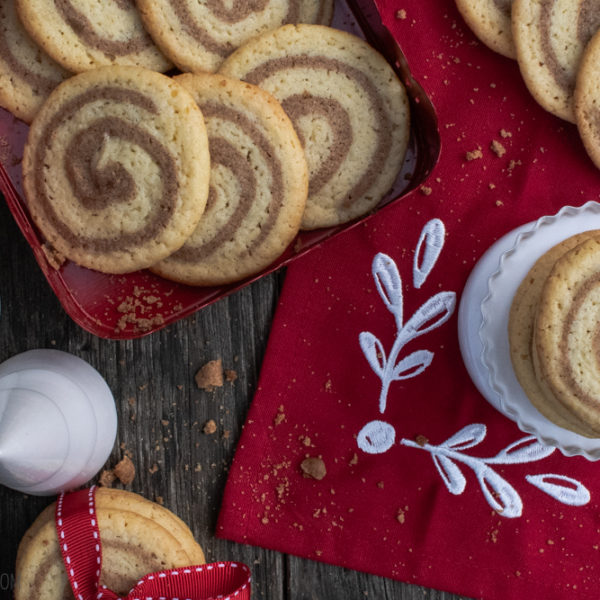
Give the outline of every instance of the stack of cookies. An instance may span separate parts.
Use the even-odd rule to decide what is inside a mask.
[[[562,119],[576,124],[587,152],[595,164],[600,169],[600,115],[597,106],[600,100],[600,86],[598,82],[600,54],[600,4],[594,0],[456,0],[457,5],[467,24],[484,44],[492,49],[518,61],[521,74],[530,93],[543,108]]]
[[[67,0],[6,0],[0,9],[2,57],[0,61],[0,104],[32,124],[22,160],[26,204],[51,254],[106,273],[123,273],[148,268],[161,276],[191,285],[220,285],[246,278],[264,269],[283,253],[301,229],[314,229],[346,223],[374,209],[393,186],[404,162],[410,130],[407,93],[386,59],[360,38],[328,26],[333,12],[332,0],[269,0],[232,11],[211,0],[91,3],[86,9]],[[177,75],[172,65],[187,73]]]
[[[508,326],[511,359],[516,376],[532,404],[547,418],[561,427],[590,438],[600,437],[600,299],[600,230],[594,230],[575,235],[559,243],[539,258],[522,282],[513,299]]]
[[[95,498],[96,514],[102,545],[102,571],[99,583],[124,597],[140,578],[148,573],[179,567],[204,564],[205,558],[202,550],[187,525],[169,510],[134,493],[116,489],[97,488]],[[15,600],[56,600],[72,597],[71,590],[60,549],[55,522],[55,502],[40,514],[25,534],[19,546],[16,561]]]

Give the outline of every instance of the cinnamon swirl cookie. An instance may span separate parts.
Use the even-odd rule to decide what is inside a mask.
[[[512,8],[512,28],[520,70],[528,89],[539,104],[550,112],[561,118],[571,122],[575,122],[573,95],[577,73],[583,52],[588,42],[600,26],[600,0],[514,0]]]
[[[33,121],[24,151],[23,170],[26,202],[33,219],[50,245],[61,254],[83,266],[110,273],[122,273],[148,267],[178,249],[195,228],[203,212],[208,194],[210,163],[206,130],[201,112],[191,96],[181,85],[162,74],[136,67],[112,66],[92,70],[72,77],[56,88]]]
[[[566,253],[588,239],[600,238],[600,230],[593,230],[570,237],[553,247],[539,258],[530,270],[519,287],[513,299],[510,312],[508,328],[511,360],[515,374],[524,391],[531,402],[545,417],[559,426],[588,437],[598,437],[598,433],[564,406],[554,395],[536,376],[532,346],[534,327],[542,293],[547,278],[558,259]]]
[[[159,505],[130,492],[100,488],[96,492],[96,514],[102,542],[102,570],[100,583],[124,597],[140,578],[148,573],[171,568],[201,564],[205,562],[203,551],[195,540],[191,531],[174,513]],[[72,597],[59,546],[54,519],[55,502],[39,515],[23,538],[19,547],[16,567],[15,588],[15,600],[56,600]]]
[[[600,433],[600,238],[596,237],[583,242],[559,258],[553,267],[543,287],[534,328],[533,348],[535,375],[542,385],[547,387],[559,402],[590,427]]]
[[[143,26],[140,16],[132,0],[105,0],[101,2],[91,2],[84,0],[15,0],[22,23],[36,43],[44,49],[51,57],[70,71],[79,72],[111,64],[134,65],[162,72],[170,68],[171,64],[154,44]]]
[[[207,209],[196,229],[181,249],[152,267],[153,271],[166,278],[192,285],[218,285],[238,280],[260,271],[280,256],[299,230],[308,192],[308,173],[302,147],[291,122],[277,101],[264,91],[250,84],[215,74],[185,74],[174,78],[191,92],[202,111],[207,127],[211,160],[211,171]]]
[[[511,10],[512,0],[456,0],[457,7],[466,23],[480,41],[493,50],[509,58],[516,59],[516,52],[511,31]]]
[[[34,43],[23,27],[17,15],[14,0],[6,0],[0,3],[0,105],[25,122],[30,123],[44,101],[52,90],[62,81],[72,75],[54,61]]]
[[[237,0],[228,3],[223,0],[137,0],[137,4],[146,27],[159,47],[181,70],[189,72],[214,72],[228,55],[254,36],[288,23],[315,23],[329,25],[333,14],[334,0],[256,0],[252,2]]]
[[[386,60],[362,39],[348,33],[320,25],[287,25],[253,39],[229,57],[219,70],[222,74],[241,79],[265,89],[279,100],[292,121],[303,145],[309,169],[309,194],[302,224],[303,229],[313,229],[347,222],[372,210],[391,188],[401,168],[409,139],[409,107],[405,89]]]
[[[581,61],[577,77],[574,97],[576,121],[579,133],[588,154],[596,166],[600,169],[600,42],[600,34],[597,33],[588,44]]]

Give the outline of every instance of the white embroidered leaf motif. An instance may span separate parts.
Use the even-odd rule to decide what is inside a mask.
[[[458,495],[462,493],[466,486],[466,479],[454,461],[447,457],[439,455],[432,455],[433,461],[441,477],[449,491],[454,495]]]
[[[504,479],[494,471],[486,467],[482,469],[476,469],[476,474],[481,486],[484,495],[490,506],[504,517],[511,518],[521,517],[523,505],[521,498],[514,488]]]
[[[545,474],[541,475],[527,475],[526,480],[539,489],[564,504],[575,506],[581,506],[587,504],[591,498],[589,490],[580,482],[572,478],[565,476],[553,474]],[[564,482],[571,485],[564,485],[555,483],[551,480]]]
[[[432,219],[424,226],[419,239],[414,257],[413,268],[413,279],[414,287],[419,289],[425,281],[433,268],[443,248],[445,237],[445,227],[442,221],[438,219]]]
[[[394,367],[392,379],[397,381],[415,377],[421,373],[431,364],[434,355],[432,352],[425,350],[418,350],[405,357]]]
[[[360,449],[369,454],[378,454],[386,452],[394,444],[395,438],[395,431],[394,427],[386,422],[376,420],[368,423],[361,429],[357,437],[357,443]]]
[[[447,448],[451,448],[457,450],[463,450],[475,446],[485,439],[486,433],[486,426],[483,424],[476,424],[478,423],[466,426],[441,444],[442,447]]]
[[[373,277],[378,291],[387,309],[394,314],[398,328],[402,328],[403,310],[403,305],[402,282],[396,265],[392,258],[383,253],[379,253],[373,258],[372,269]]]
[[[424,334],[440,326],[450,318],[454,311],[456,300],[456,294],[453,292],[440,292],[426,301],[413,315],[408,321],[402,331],[402,335],[412,339]]]
[[[380,341],[371,332],[361,332],[359,335],[359,344],[373,371],[381,378],[383,377],[386,363],[385,351]]]
[[[501,451],[494,457],[488,460],[487,463],[508,464],[517,464],[531,462],[543,459],[549,456],[555,451],[555,447],[546,446],[537,441],[534,436],[527,436],[514,442]]]

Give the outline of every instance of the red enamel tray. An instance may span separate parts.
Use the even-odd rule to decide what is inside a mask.
[[[50,264],[42,246],[44,240],[31,219],[23,198],[21,162],[28,126],[0,108],[0,188],[18,225],[31,247],[40,267],[66,312],[81,327],[99,337],[113,339],[132,339],[151,333],[204,307],[289,263],[332,237],[360,223],[373,214],[348,224],[300,233],[281,257],[268,268],[252,277],[230,285],[215,287],[192,287],[168,281],[146,270],[120,275],[109,275],[81,267],[67,260],[57,270]],[[440,140],[434,108],[421,87],[413,78],[399,46],[382,23],[373,0],[337,0],[332,26],[359,35],[385,56],[407,88],[411,104],[411,136],[404,166],[393,187],[376,210],[401,199],[426,180],[437,161],[440,149]]]

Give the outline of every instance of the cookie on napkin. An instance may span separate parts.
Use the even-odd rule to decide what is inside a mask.
[[[162,72],[170,68],[171,64],[155,45],[145,29],[134,3],[129,0],[116,0],[108,2],[76,2],[72,0],[15,0],[22,23],[32,37],[51,57],[70,71],[79,72],[111,64],[134,65]]]
[[[217,285],[239,280],[260,271],[279,257],[297,234],[305,207],[308,190],[308,174],[303,149],[291,122],[275,98],[254,85],[215,74],[184,74],[174,78],[192,93],[204,116],[208,132],[211,161],[211,171],[207,209],[195,230],[180,250],[153,266],[151,270],[166,278],[192,285]]]
[[[191,95],[180,85],[167,76],[138,67],[110,66],[81,73],[67,80],[53,92],[36,117],[30,129],[23,160],[24,186],[27,206],[35,223],[51,246],[62,255],[83,266],[109,273],[125,273],[150,266],[178,249],[193,231],[203,212],[208,194],[210,163],[206,130],[201,112]]]
[[[573,0],[569,2],[549,2],[545,0],[514,0],[512,8],[512,29],[520,70],[528,89],[539,104],[554,115],[571,122],[575,122],[574,102],[573,97],[577,73],[584,49],[600,25],[600,11],[596,10],[591,3],[585,0]]]
[[[20,22],[16,10],[14,0],[6,0],[0,4],[0,105],[25,122],[30,123],[45,100],[54,88],[71,74],[53,60],[34,43]]]
[[[313,229],[347,222],[374,209],[393,184],[402,166],[408,143],[410,126],[407,94],[402,84],[384,57],[361,39],[351,34],[325,26],[304,24],[284,26],[253,39],[231,55],[220,68],[219,73],[257,85],[275,96],[291,119],[304,147],[309,170],[309,195],[301,228]]]
[[[489,48],[509,58],[516,59],[516,51],[512,35],[511,20],[511,10],[512,0],[456,0],[457,7],[466,23],[477,37],[481,41]]]
[[[146,27],[159,47],[184,72],[214,72],[228,55],[253,37],[288,23],[314,23],[328,25],[333,15],[334,0],[261,0],[257,2],[233,3],[214,2],[210,0],[137,0],[137,5]]]
[[[600,300],[600,236],[583,242],[559,258],[554,265],[542,289],[533,336],[534,367],[539,381],[548,386],[552,393],[567,409],[592,428],[600,432],[600,348],[599,344]]]
[[[140,577],[148,573],[176,567],[200,564],[205,562],[204,554],[189,528],[171,511],[136,494],[122,490],[98,488],[95,497],[97,519],[102,543],[102,571],[100,583],[118,593],[126,595]],[[70,596],[70,587],[59,546],[54,519],[55,503],[42,512],[27,531],[19,546],[16,568],[15,600],[57,600]]]
[[[588,239],[600,237],[600,230],[591,230],[568,238],[551,248],[537,260],[521,283],[514,296],[510,311],[508,329],[511,360],[517,378],[530,401],[544,416],[557,425],[588,437],[598,437],[598,433],[566,408],[536,376],[532,346],[534,327],[544,284],[556,261],[567,252]]]

